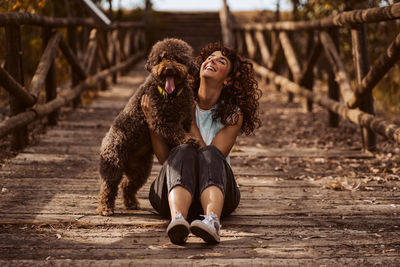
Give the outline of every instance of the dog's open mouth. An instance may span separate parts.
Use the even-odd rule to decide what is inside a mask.
[[[171,94],[174,92],[175,88],[174,77],[172,76],[167,76],[166,79],[165,85],[165,89],[166,93],[170,95]]]

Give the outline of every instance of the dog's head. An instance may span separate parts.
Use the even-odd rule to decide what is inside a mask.
[[[147,60],[145,67],[154,77],[160,85],[165,95],[170,96],[176,95],[179,91],[186,83],[188,74],[194,74],[198,71],[194,61],[192,47],[183,40],[172,38],[167,38],[156,43],[152,48]]]

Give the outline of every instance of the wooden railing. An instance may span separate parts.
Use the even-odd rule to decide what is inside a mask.
[[[400,4],[395,4],[390,6],[342,13],[336,16],[313,21],[291,21],[238,25],[233,23],[226,6],[221,11],[221,18],[227,20],[221,23],[225,28],[224,42],[228,45],[233,46],[243,54],[253,60],[255,71],[274,85],[288,92],[291,98],[293,94],[297,94],[307,99],[307,110],[311,111],[313,103],[319,104],[329,110],[329,126],[338,126],[339,115],[362,127],[362,133],[364,149],[368,151],[374,150],[376,145],[376,132],[400,144],[400,127],[374,115],[372,91],[377,84],[391,68],[400,57],[400,34],[393,40],[387,48],[370,67],[369,61],[367,31],[366,23],[377,23],[400,18]],[[344,62],[341,57],[339,42],[339,28],[348,27],[351,31],[351,45],[355,74],[356,86],[353,86]],[[315,79],[313,70],[322,54],[325,54],[332,77],[329,81],[328,95],[312,91]],[[301,34],[307,35],[306,41],[298,39],[295,45],[293,36]],[[289,70],[286,75],[280,73],[283,65]],[[306,52],[300,53],[304,45]],[[235,35],[233,42],[229,35]],[[300,56],[306,60],[300,61]]]
[[[0,85],[9,93],[10,117],[0,123],[0,138],[12,133],[12,145],[14,149],[19,149],[25,146],[28,141],[27,125],[46,116],[49,124],[57,124],[57,110],[61,107],[72,102],[76,104],[80,101],[80,93],[99,84],[104,85],[107,77],[112,75],[114,83],[117,74],[126,70],[137,61],[145,56],[146,39],[144,29],[144,22],[119,22],[106,26],[101,24],[92,19],[74,18],[51,18],[28,13],[11,13],[0,13],[0,27],[5,27],[5,46],[6,50],[5,67],[0,66]],[[43,54],[27,89],[24,85],[23,62],[25,57],[21,48],[21,28],[25,25],[42,27]],[[57,95],[57,89],[55,61],[58,55],[59,49],[70,67],[70,85]],[[41,95],[45,87],[46,101],[40,101]]]

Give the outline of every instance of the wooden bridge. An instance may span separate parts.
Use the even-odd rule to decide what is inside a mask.
[[[0,171],[0,266],[85,266],[89,265],[178,266],[283,266],[304,264],[313,266],[368,265],[397,266],[400,260],[400,196],[399,157],[400,129],[398,125],[374,114],[371,92],[377,83],[395,63],[399,56],[399,35],[370,66],[366,46],[366,24],[400,20],[400,3],[391,6],[343,13],[334,17],[308,22],[274,22],[263,24],[237,24],[226,5],[219,14],[191,14],[190,18],[219,15],[223,40],[253,60],[263,94],[260,100],[260,109],[263,125],[253,136],[239,138],[231,153],[231,162],[243,196],[239,207],[230,217],[222,221],[221,244],[210,247],[191,235],[187,246],[172,245],[165,233],[167,222],[155,214],[147,199],[149,184],[161,167],[155,164],[149,182],[139,191],[141,210],[126,211],[118,198],[115,217],[96,216],[98,181],[98,152],[101,140],[112,121],[147,74],[143,69],[150,29],[145,22],[116,22],[109,24],[88,18],[51,18],[25,13],[0,13],[0,27],[5,28],[6,64],[0,67],[0,84],[10,95],[10,116],[0,123],[0,136],[20,152],[15,157],[4,159]],[[27,25],[42,28],[43,52],[38,66],[29,83],[25,83],[22,68],[24,56],[21,52],[21,28]],[[355,71],[347,69],[337,41],[342,29],[350,29]],[[182,37],[190,42],[200,43],[198,37],[173,25],[174,29],[160,28],[157,34]],[[71,75],[68,83],[57,84],[57,61],[61,58],[68,62]],[[327,88],[319,81],[316,64],[324,64],[330,78]],[[45,132],[37,136],[43,122],[48,125]],[[96,95],[92,102],[87,96]]]

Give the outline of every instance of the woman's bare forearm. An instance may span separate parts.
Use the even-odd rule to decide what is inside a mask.
[[[157,158],[159,163],[162,164],[167,160],[169,153],[169,148],[167,144],[163,138],[155,133],[154,132],[153,130],[149,128],[150,135],[153,149],[153,151]]]
[[[196,123],[194,122],[192,122],[190,131],[192,136],[193,136],[199,140],[200,142],[200,148],[205,147],[203,146],[207,146],[206,145],[202,137],[199,129]]]

